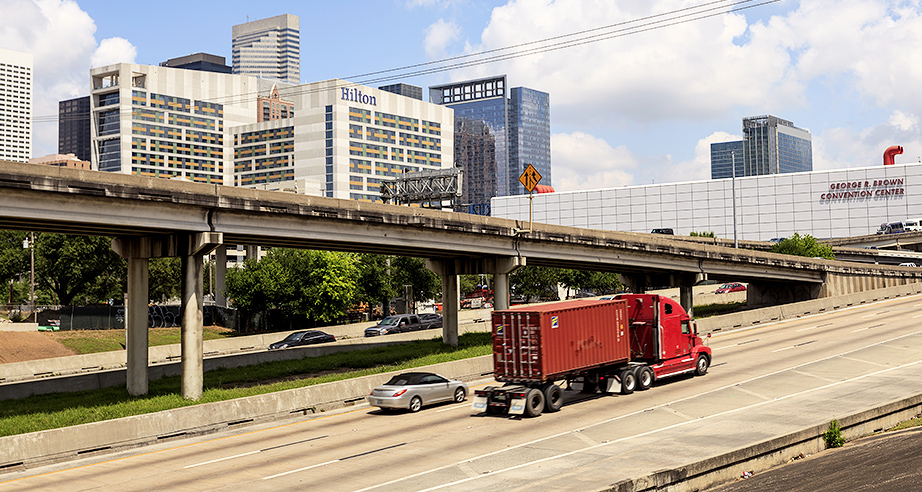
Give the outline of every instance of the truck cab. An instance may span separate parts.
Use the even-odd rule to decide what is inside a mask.
[[[653,370],[656,378],[688,372],[706,370],[710,363],[711,351],[697,334],[696,326],[681,305],[667,297],[648,294],[623,294],[616,297],[627,302],[631,344],[631,359],[649,364]]]

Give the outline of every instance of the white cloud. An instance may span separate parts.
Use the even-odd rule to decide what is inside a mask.
[[[455,22],[440,19],[425,29],[424,48],[427,56],[431,59],[435,59],[444,56],[447,48],[450,43],[459,39],[461,35],[461,28]]]
[[[551,140],[552,184],[556,191],[567,191],[616,187],[633,184],[633,178],[628,171],[637,167],[639,161],[623,146],[614,149],[604,140],[582,132],[576,132],[569,134],[553,134]]]
[[[59,101],[89,94],[90,89],[89,70],[91,66],[91,58],[97,49],[97,42],[95,38],[96,26],[92,18],[72,0],[0,0],[0,38],[3,48],[31,53],[33,57],[33,116],[46,121],[57,115]],[[40,156],[57,152],[57,125],[55,121],[33,124],[33,155]],[[124,43],[103,41],[100,46],[107,46],[107,51],[114,52],[111,47],[120,46],[122,53],[129,53]],[[133,54],[129,57],[119,61],[134,62]]]
[[[915,115],[905,113],[899,110],[895,110],[891,115],[888,121],[889,124],[902,131],[912,131],[917,128],[919,120]]]
[[[103,39],[91,57],[91,67],[99,67],[117,63],[133,63],[137,54],[137,49],[128,41],[119,37]]]

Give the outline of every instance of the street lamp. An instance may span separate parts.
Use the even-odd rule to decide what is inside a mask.
[[[735,151],[731,151],[731,158],[732,180],[732,198],[733,220],[733,225],[734,247],[738,249],[737,228],[737,215],[736,204],[735,181]]]
[[[30,232],[30,237],[23,240],[23,249],[30,249],[30,301],[29,308],[30,316],[34,309],[34,232]]]

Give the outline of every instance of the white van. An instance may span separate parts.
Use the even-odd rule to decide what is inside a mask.
[[[903,222],[904,229],[906,232],[917,231],[922,231],[922,219],[908,219]]]

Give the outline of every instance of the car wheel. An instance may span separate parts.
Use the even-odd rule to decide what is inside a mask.
[[[702,353],[698,358],[696,364],[695,375],[702,376],[706,374],[708,370],[710,362],[708,357]]]
[[[418,396],[414,396],[411,400],[408,408],[410,412],[417,412],[421,409],[422,405],[422,401],[420,397]]]
[[[459,403],[464,401],[466,397],[466,393],[464,389],[460,387],[455,390],[454,394],[454,398],[453,398],[456,403]]]

